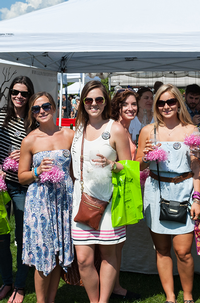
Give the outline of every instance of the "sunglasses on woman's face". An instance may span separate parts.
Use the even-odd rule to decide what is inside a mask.
[[[11,94],[12,95],[16,96],[20,93],[22,97],[27,98],[28,97],[30,93],[27,91],[21,91],[13,89],[10,90]]]
[[[160,107],[164,107],[166,102],[168,106],[172,106],[176,104],[177,103],[177,99],[175,98],[171,98],[173,99],[169,99],[165,101],[161,100],[157,101],[157,106]]]
[[[95,100],[96,104],[100,105],[105,103],[105,98],[103,97],[97,97],[93,99],[94,98],[86,97],[83,99],[83,103],[86,105],[92,105],[93,101],[94,100]]]
[[[32,106],[31,110],[33,114],[37,114],[39,113],[41,108],[46,112],[50,111],[51,110],[51,106],[53,106],[49,103],[44,103],[40,106],[38,105]]]

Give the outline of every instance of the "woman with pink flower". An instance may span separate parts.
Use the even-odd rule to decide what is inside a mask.
[[[171,84],[167,84],[160,87],[155,96],[154,103],[154,118],[155,124],[151,124],[144,127],[141,131],[139,138],[139,143],[136,160],[140,161],[141,169],[150,168],[150,175],[146,180],[144,192],[144,210],[146,222],[149,228],[156,249],[157,265],[158,271],[163,288],[166,294],[166,303],[172,303],[176,302],[174,291],[173,270],[173,266],[170,252],[172,245],[177,258],[177,265],[183,290],[184,299],[184,303],[193,303],[192,293],[194,268],[191,250],[193,239],[194,224],[200,214],[200,184],[199,177],[200,169],[197,158],[190,154],[190,149],[184,142],[185,137],[190,135],[198,129],[193,125],[188,113],[179,90]],[[169,201],[171,206],[176,201],[180,202],[187,201],[191,206],[191,210],[187,212],[186,223],[164,220],[160,216],[160,207],[161,194],[163,199]],[[159,159],[161,155],[165,157]]]
[[[31,96],[34,92],[33,82],[27,76],[17,76],[11,83],[7,97],[7,102],[4,107],[0,110],[0,163],[6,173],[5,180],[8,192],[12,200],[15,218],[15,236],[17,244],[17,270],[13,292],[8,302],[21,303],[24,298],[24,291],[25,283],[28,272],[28,267],[22,263],[21,256],[22,250],[23,219],[25,198],[27,187],[21,186],[19,183],[17,174],[19,158],[20,158],[20,148],[22,140],[31,130],[28,125],[28,112],[29,106],[28,102]],[[4,283],[0,289],[0,300],[6,297],[13,287],[12,258],[10,247],[10,234],[0,235],[0,272]],[[11,205],[10,201],[7,205],[8,211],[8,217],[10,214]],[[36,127],[34,124],[32,129]]]
[[[71,233],[71,223],[72,201],[73,184],[70,175],[71,154],[70,150],[74,135],[74,131],[68,128],[60,128],[54,124],[53,117],[56,111],[56,106],[51,94],[44,92],[40,92],[31,96],[29,115],[30,127],[36,120],[39,124],[39,127],[33,131],[22,141],[18,175],[21,185],[30,184],[26,196],[24,219],[22,261],[29,266],[35,266],[35,286],[37,301],[41,303],[50,302],[54,302],[60,278],[61,267],[66,270],[73,260],[73,251]]]

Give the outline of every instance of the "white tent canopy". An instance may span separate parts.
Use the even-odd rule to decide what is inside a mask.
[[[70,72],[99,72],[162,71],[181,71],[200,70],[200,40],[199,21],[200,1],[196,0],[190,5],[187,0],[176,1],[172,0],[143,0],[139,1],[133,0],[71,0],[45,9],[26,14],[16,18],[0,22],[0,58],[35,66],[45,69]]]

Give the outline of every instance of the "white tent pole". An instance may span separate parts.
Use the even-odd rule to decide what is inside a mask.
[[[63,71],[61,71],[60,84],[60,97],[59,112],[59,127],[61,127],[62,112],[62,97],[63,83]]]
[[[111,92],[111,74],[109,74],[108,78],[108,82],[109,92]]]
[[[79,93],[81,96],[81,82],[82,82],[80,77],[79,80]]]
[[[85,85],[85,73],[82,73],[82,82],[84,88]]]

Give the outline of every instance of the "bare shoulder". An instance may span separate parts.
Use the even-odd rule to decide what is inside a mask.
[[[73,140],[74,134],[75,133],[74,130],[71,129],[66,127],[63,127],[62,130],[64,136],[69,139]]]
[[[32,131],[22,140],[23,144],[28,144],[32,146],[32,145],[35,141],[35,140],[38,135],[37,136],[38,130],[36,129]]]
[[[113,122],[111,129],[112,135],[116,136],[125,134],[125,130],[123,126],[119,122],[115,121],[116,122]]]
[[[150,133],[152,133],[154,129],[154,123],[150,124],[149,124],[145,126],[141,129],[140,135],[146,137],[150,138],[148,137],[150,137]]]
[[[199,132],[198,128],[194,125],[190,124],[189,124],[185,126],[185,133],[188,134],[192,134],[194,132]]]

